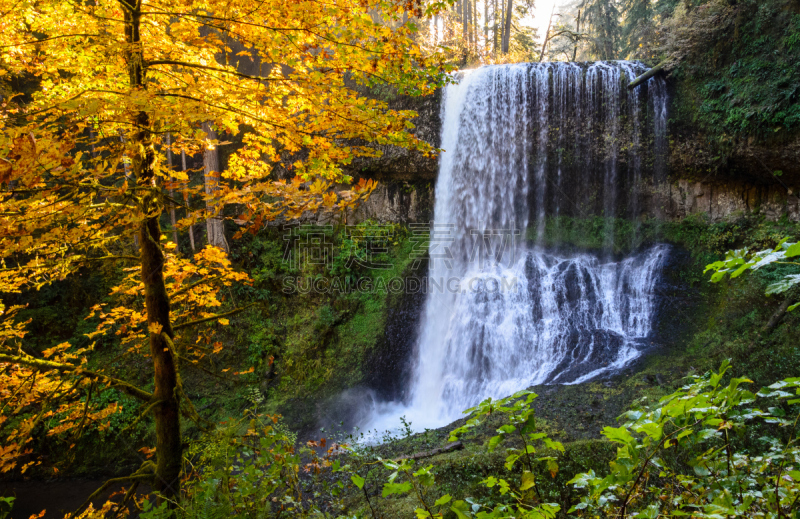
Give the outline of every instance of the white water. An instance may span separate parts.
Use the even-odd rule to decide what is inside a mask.
[[[548,146],[552,125],[557,125],[557,143],[573,140],[563,132],[567,111],[591,121],[601,120],[610,155],[604,161],[602,175],[604,214],[616,214],[618,161],[617,138],[620,128],[621,73],[628,81],[640,73],[641,65],[625,63],[595,63],[585,71],[574,64],[526,64],[486,67],[464,73],[459,83],[446,88],[442,111],[442,154],[436,192],[434,236],[439,229],[447,239],[432,240],[429,279],[461,279],[461,287],[478,287],[459,291],[429,290],[416,351],[415,372],[408,401],[377,404],[367,428],[381,430],[396,429],[402,415],[417,429],[441,426],[461,417],[461,411],[488,397],[499,398],[538,383],[579,383],[610,370],[620,369],[639,356],[652,329],[655,304],[654,288],[668,248],[661,245],[620,261],[603,261],[589,254],[566,256],[550,253],[541,248],[548,206],[557,216],[562,206],[562,152],[550,156],[556,169],[555,180],[548,176]],[[533,215],[538,246],[525,246],[529,215]],[[641,161],[635,149],[631,169],[637,182],[641,176]],[[638,96],[630,92],[626,106],[638,114]],[[641,139],[638,119],[633,117],[634,146],[638,147]],[[574,149],[587,148],[576,133]]]

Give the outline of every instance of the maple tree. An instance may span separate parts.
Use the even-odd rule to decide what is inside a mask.
[[[180,257],[162,234],[161,219],[173,206],[184,207],[190,196],[204,199],[204,210],[185,211],[179,227],[222,216],[222,208],[235,203],[240,231],[254,231],[275,218],[293,219],[311,210],[344,210],[368,196],[375,183],[362,180],[349,189],[334,191],[334,185],[352,181],[341,169],[356,157],[378,155],[372,144],[403,146],[429,155],[436,151],[411,135],[413,112],[390,110],[385,102],[362,95],[363,88],[388,83],[400,94],[426,95],[445,81],[442,57],[424,53],[415,41],[416,26],[407,20],[431,15],[448,4],[385,0],[231,0],[224,2],[188,0],[94,0],[86,3],[57,0],[0,0],[0,79],[31,84],[33,93],[2,98],[0,130],[0,293],[16,293],[37,288],[80,271],[113,262],[123,265],[127,276],[111,295],[115,304],[91,310],[102,321],[92,338],[116,333],[129,353],[150,357],[155,388],[150,392],[89,366],[92,347],[79,350],[68,343],[55,345],[40,355],[25,348],[25,323],[16,318],[19,308],[3,308],[0,336],[0,428],[5,440],[0,452],[0,472],[31,465],[31,431],[47,417],[57,417],[61,423],[47,433],[77,439],[89,424],[101,425],[118,407],[93,405],[92,393],[111,386],[141,402],[140,419],[152,414],[156,430],[155,462],[149,461],[124,481],[149,484],[167,498],[178,496],[182,454],[181,415],[201,421],[182,389],[179,365],[197,361],[222,346],[209,340],[210,347],[177,347],[178,335],[195,324],[213,322],[225,325],[228,312],[214,313],[221,303],[220,289],[247,278],[234,270],[221,251],[210,246],[190,259]],[[220,145],[231,135],[244,143],[230,158],[215,190],[189,187],[187,171],[174,171],[159,150],[191,156]],[[277,178],[278,169],[291,171],[292,179]],[[212,140],[203,127],[212,128],[221,138]],[[170,196],[179,186],[183,201]],[[136,240],[137,253],[126,252]]]

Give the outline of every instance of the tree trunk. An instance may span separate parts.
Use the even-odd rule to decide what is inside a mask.
[[[462,25],[462,36],[464,44],[468,47],[468,10],[469,0],[461,0],[460,6],[461,10],[459,14],[461,19]]]
[[[512,17],[513,5],[513,0],[508,0],[507,8],[506,6],[505,11],[505,16],[503,32],[503,37],[502,50],[503,54],[508,54],[510,47],[510,37]]]
[[[484,0],[484,46],[485,44],[484,53],[487,56],[489,51],[490,46],[489,39],[489,0]]]
[[[469,47],[471,48],[473,43],[472,34],[472,0],[465,0],[466,27],[467,29],[467,42]]]
[[[613,17],[608,4],[605,7],[605,31],[606,35],[605,42],[605,60],[611,60],[616,58],[615,53],[615,25],[618,21]]]
[[[218,152],[215,146],[213,149],[206,149],[203,154],[204,162],[204,172],[205,192],[207,196],[206,208],[210,216],[206,219],[207,224],[208,244],[218,247],[229,253],[229,247],[224,235],[224,230],[223,221],[217,214],[218,208],[212,198],[214,194],[218,189],[219,179],[219,167]],[[207,123],[203,123],[203,128],[209,139],[217,139],[216,131]]]
[[[552,26],[552,21],[554,14],[556,5],[554,3],[551,13],[548,24],[547,30],[545,36],[540,54],[539,62],[542,62],[543,60],[547,45],[549,41],[550,35],[550,30]]]
[[[628,85],[628,89],[633,89],[643,83],[647,82],[651,78],[664,70],[667,63],[667,61],[663,61],[648,71],[634,79]]]
[[[169,300],[165,285],[163,270],[165,259],[161,245],[160,216],[163,210],[163,197],[156,189],[145,190],[141,201],[144,214],[149,215],[140,224],[139,231],[141,250],[141,276],[145,291],[145,306],[148,320],[150,349],[154,370],[154,386],[153,397],[158,404],[153,410],[156,427],[156,472],[152,488],[171,500],[179,498],[182,455],[182,446],[177,388],[178,367],[164,337],[174,337],[170,320]],[[138,112],[134,118],[134,127],[138,129],[133,135],[133,168],[137,185],[148,188],[157,185],[154,167],[155,157],[151,128],[152,122],[146,112]],[[143,51],[140,35],[141,3],[136,3],[134,7],[123,3],[126,41],[128,45],[127,57],[130,85],[133,90],[146,89]]]
[[[435,448],[429,451],[424,451],[410,455],[405,455],[394,459],[393,461],[398,462],[404,460],[417,460],[435,456],[439,454],[450,452],[456,450],[460,450],[464,448],[462,441],[456,441],[439,448]]]
[[[170,200],[170,219],[172,228],[173,240],[176,246],[176,250],[178,250],[178,236],[175,204],[174,201],[174,178],[170,172],[169,180],[170,182],[169,192]],[[172,170],[172,161],[171,138],[171,134],[168,132],[166,136],[167,147],[166,152],[168,168],[171,173]]]
[[[476,54],[478,53],[478,30],[477,7],[477,0],[472,0],[472,4],[471,8],[472,14],[472,31],[473,43]]]
[[[492,17],[493,23],[492,27],[493,45],[493,54],[496,58],[498,51],[499,44],[498,35],[498,19],[497,15],[498,11],[498,0],[493,0],[493,8]]]
[[[502,54],[505,43],[505,30],[504,32],[505,24],[505,16],[506,4],[505,0],[499,0],[501,8],[501,16],[499,21],[500,31],[500,54]]]
[[[119,138],[123,146],[123,156],[122,160],[125,178],[126,182],[130,179],[131,173],[130,169],[130,165],[127,161],[132,159],[128,155],[128,154],[125,150],[126,145],[126,141],[124,135],[120,134]],[[139,234],[134,234],[134,249],[139,250],[140,239]]]
[[[790,290],[785,299],[771,317],[768,322],[763,328],[761,333],[767,334],[771,333],[781,321],[787,312],[788,308],[795,302],[797,301],[797,296],[800,295],[800,290]]]
[[[191,213],[189,205],[188,186],[188,179],[187,181],[187,187],[183,191],[183,195],[187,213],[187,217],[191,217]],[[193,224],[189,224],[188,231],[190,241],[190,245],[193,253],[196,252],[195,241],[193,231]],[[181,150],[182,167],[182,171],[187,172],[187,167],[185,150]],[[188,178],[188,172],[186,177]]]

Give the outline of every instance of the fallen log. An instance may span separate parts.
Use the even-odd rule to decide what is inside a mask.
[[[429,451],[424,451],[408,456],[402,456],[395,459],[392,461],[398,462],[404,460],[414,460],[426,458],[451,451],[463,449],[464,445],[461,441],[457,441]]]
[[[629,83],[627,88],[632,89],[647,81],[652,77],[665,70],[667,61],[663,61],[643,74],[639,76]]]
[[[785,299],[773,314],[766,325],[762,329],[762,333],[767,334],[771,333],[781,321],[786,314],[789,306],[797,301],[798,291],[799,290],[790,290]]]

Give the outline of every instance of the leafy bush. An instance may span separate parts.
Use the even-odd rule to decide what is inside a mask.
[[[592,471],[576,475],[571,481],[576,487],[588,490],[586,497],[569,511],[584,517],[640,517],[681,516],[704,517],[793,517],[800,494],[800,449],[796,427],[797,419],[786,416],[800,400],[786,390],[792,388],[800,395],[800,378],[790,378],[774,384],[756,394],[742,388],[750,380],[732,377],[727,384],[723,383],[730,366],[726,361],[718,371],[694,378],[690,384],[662,399],[656,407],[630,410],[624,416],[628,421],[619,428],[606,427],[602,434],[619,446],[617,457],[610,465],[610,474],[601,478]],[[749,429],[761,424],[767,433],[758,439],[756,448],[746,449],[736,442]],[[753,406],[758,398],[779,404],[764,410]]]
[[[251,519],[281,517],[322,517],[315,500],[304,494],[301,467],[308,473],[332,464],[317,457],[315,451],[309,448],[299,449],[295,448],[296,438],[279,425],[279,415],[259,415],[250,409],[242,420],[234,421],[216,429],[213,433],[192,445],[187,451],[185,497],[177,508],[165,500],[159,504],[152,498],[142,504],[143,511],[140,515],[141,519],[201,518]],[[303,458],[310,461],[303,466]]]
[[[706,267],[706,272],[713,270],[712,282],[717,282],[728,276],[735,278],[750,270],[757,271],[769,265],[782,265],[790,267],[789,273],[779,276],[777,280],[769,284],[766,289],[766,295],[781,294],[789,291],[800,283],[800,274],[797,269],[800,265],[797,261],[787,261],[788,259],[800,256],[800,243],[789,243],[784,238],[776,248],[750,253],[746,248],[728,252],[725,259],[711,264]],[[791,311],[800,306],[800,302],[788,306],[787,310]]]
[[[731,136],[752,135],[764,139],[783,138],[800,130],[800,70],[794,65],[800,57],[800,15],[792,13],[797,10],[785,0],[727,2],[720,0],[711,0],[691,9],[676,8],[665,26],[663,51],[675,61],[683,61],[679,71],[682,83],[678,98],[680,118],[702,132],[716,136],[718,142],[735,143]]]

